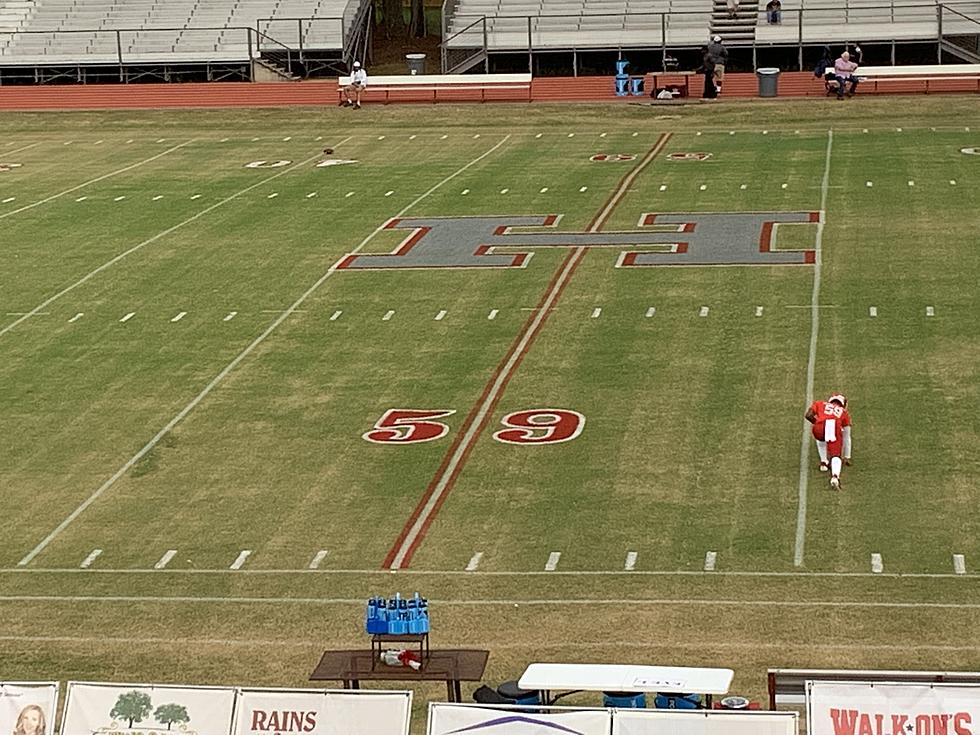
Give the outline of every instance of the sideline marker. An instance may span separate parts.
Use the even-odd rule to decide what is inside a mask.
[[[555,571],[559,562],[561,556],[561,552],[551,552],[546,563],[545,567],[545,571]]]
[[[965,556],[962,554],[953,554],[953,566],[955,574],[966,574],[965,560]]]
[[[237,570],[242,568],[248,558],[252,554],[252,550],[242,550],[234,561],[229,568],[233,570]]]
[[[307,567],[312,570],[318,569],[323,560],[325,559],[328,554],[328,550],[318,550]]]

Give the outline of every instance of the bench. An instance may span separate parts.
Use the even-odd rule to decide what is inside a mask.
[[[448,101],[452,102],[473,101],[531,101],[531,74],[486,74],[482,75],[410,75],[369,77],[367,87],[361,97],[362,102],[431,102]],[[343,77],[338,79],[338,100],[343,100],[343,90],[349,78]]]
[[[926,94],[930,91],[930,82],[934,91],[980,91],[980,64],[943,64],[939,65],[893,66],[861,66],[856,73],[862,83],[873,83],[874,91],[878,92],[878,85],[883,83],[910,82],[924,82]]]

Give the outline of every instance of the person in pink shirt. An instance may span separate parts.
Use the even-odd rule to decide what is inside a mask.
[[[837,95],[838,99],[843,99],[845,92],[845,83],[849,83],[850,87],[847,93],[849,97],[854,95],[859,80],[852,74],[858,69],[858,64],[851,61],[849,52],[844,51],[836,61],[834,66],[836,78],[838,82],[838,86]]]

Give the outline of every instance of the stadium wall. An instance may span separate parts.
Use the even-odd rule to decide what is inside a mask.
[[[337,81],[332,80],[291,83],[215,83],[49,86],[0,86],[0,110],[57,110],[270,107],[333,105],[337,103]],[[532,102],[646,102],[649,97],[616,97],[612,77],[553,77],[537,78],[532,81],[531,96]],[[779,97],[824,97],[824,84],[808,72],[784,72],[779,79]],[[726,73],[722,99],[758,97],[757,80],[754,73]],[[976,81],[954,79],[931,83],[930,92],[977,91]],[[881,93],[921,93],[926,91],[924,82],[893,82],[882,89]],[[431,92],[420,91],[417,99],[400,92],[398,102],[431,102]],[[691,84],[695,99],[700,90],[701,77],[693,77]],[[859,95],[874,93],[869,83],[859,89]]]

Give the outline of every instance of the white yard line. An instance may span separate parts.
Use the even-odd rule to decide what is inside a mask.
[[[822,241],[826,215],[826,210],[829,187],[831,158],[833,142],[833,130],[828,130],[824,170],[821,184],[820,207],[820,216],[815,237],[815,257],[813,283],[811,297],[811,329],[806,374],[806,387],[805,402],[807,406],[813,401],[814,379],[819,327],[819,311],[818,307],[820,294],[822,255]],[[798,505],[794,551],[794,566],[798,567],[803,566],[805,547],[808,479],[811,433],[809,424],[803,421],[798,488]]]
[[[952,573],[909,573],[893,572],[889,573],[853,572],[765,571],[752,570],[740,571],[716,571],[708,574],[701,570],[639,570],[628,573],[632,576],[673,577],[790,578],[826,578],[835,579],[858,578],[923,579],[963,579],[963,576]],[[546,572],[539,570],[513,571],[485,571],[481,575],[497,577],[530,577],[539,576],[588,577],[612,577],[626,575],[625,570],[610,569],[606,570],[578,570]],[[163,570],[130,568],[114,569],[89,570],[89,574],[128,575],[148,574],[191,575],[219,575],[229,573],[226,568],[169,569]],[[0,574],[70,574],[78,572],[78,568],[31,568],[17,566],[0,569]],[[336,569],[316,570],[318,574],[363,576],[368,575],[390,575],[390,569],[385,568],[361,569],[348,568]],[[281,569],[242,570],[239,574],[283,576],[314,573],[305,568]],[[427,570],[403,569],[398,573],[421,577],[458,576],[466,573],[457,569]],[[974,573],[965,576],[972,581],[980,575]]]
[[[8,156],[28,150],[41,144],[39,143],[33,143],[19,148],[3,152],[4,156]]]
[[[88,186],[129,171],[158,159],[188,145],[195,140],[190,140],[146,159],[89,180],[41,200],[10,211],[0,214],[1,219],[26,211],[54,200]]]
[[[19,567],[27,565],[88,508],[123,476],[165,436],[206,398],[237,366],[261,344],[294,312],[302,306],[338,269],[335,263],[287,309],[233,359],[182,409],[152,438],[111,476],[95,490],[29,552],[18,563]],[[413,207],[438,189],[493,153],[509,140],[511,136],[507,135],[485,152],[440,181],[400,210],[394,217],[401,217]],[[357,254],[387,223],[383,222],[352,251]],[[228,201],[292,169],[285,170],[254,185],[225,200]],[[219,205],[213,205],[182,224],[192,221]],[[299,165],[315,160],[316,156],[308,159]],[[16,322],[0,331],[1,335]],[[182,225],[177,225],[168,231],[172,231]],[[71,285],[64,293],[75,287]],[[98,271],[93,271],[85,280]],[[45,305],[57,297],[52,297]]]
[[[125,646],[160,645],[171,648],[176,644],[200,651],[203,646],[295,648],[311,648],[322,651],[322,639],[305,640],[292,637],[275,640],[250,638],[140,637],[1,635],[0,641],[14,643],[47,644],[96,644]],[[763,642],[726,640],[710,642],[710,648],[738,650],[770,649],[780,651],[795,649],[841,651],[845,650],[902,652],[912,650],[919,651],[960,653],[980,650],[980,645],[957,645],[927,644],[910,642],[899,644],[866,644],[822,642],[781,641],[773,640]],[[614,636],[612,640],[589,641],[585,640],[536,643],[536,649],[578,649],[582,650],[627,648],[634,650],[646,648],[682,649],[702,652],[707,644],[702,640],[687,642],[623,639]],[[519,649],[526,652],[527,643],[495,643],[494,649]],[[472,645],[472,641],[450,641],[442,642],[445,648],[465,648]]]
[[[853,609],[980,610],[980,603],[844,600],[782,600],[760,599],[755,600],[692,598],[548,598],[481,599],[477,598],[453,599],[438,599],[429,597],[431,604],[461,607],[493,607],[518,605],[551,607],[572,606],[603,606],[724,607],[736,608],[745,607]],[[134,603],[219,604],[305,605],[364,605],[364,598],[294,597],[200,596],[114,595],[0,595],[0,602]]]
[[[319,154],[269,176],[207,207],[196,214],[149,238],[110,259],[73,283],[59,291],[38,305],[24,316],[0,328],[0,336],[3,336],[35,313],[43,309],[133,253],[182,228],[254,189],[307,164],[319,157]],[[349,137],[336,145],[339,146],[351,139]],[[1,218],[7,215],[0,215]]]

